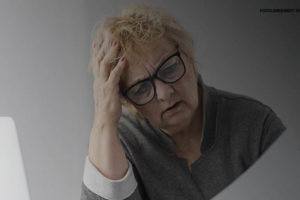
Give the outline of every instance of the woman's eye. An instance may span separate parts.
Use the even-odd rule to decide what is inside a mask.
[[[177,68],[178,63],[177,62],[167,67],[160,72],[160,75],[164,77],[166,76],[167,77],[171,75],[173,75]]]
[[[148,90],[149,88],[149,84],[143,84],[140,86],[139,87],[135,93],[135,95],[141,95],[145,94]]]

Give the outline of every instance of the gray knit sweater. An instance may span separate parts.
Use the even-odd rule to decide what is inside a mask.
[[[205,200],[210,199],[222,190],[238,177],[258,159],[262,154],[280,135],[285,130],[285,126],[270,107],[250,97],[236,94],[216,89],[205,84],[199,79],[199,87],[202,87],[203,95],[203,114],[204,124],[201,148],[202,156],[191,165],[192,170],[190,173],[186,160],[181,158],[176,157],[173,151],[173,145],[169,137],[157,128],[153,126],[146,120],[140,120],[128,114],[123,114],[120,120],[119,127],[120,138],[125,149],[127,158],[130,162],[130,169],[134,175],[130,176],[129,171],[126,177],[115,185],[111,185],[102,181],[97,187],[104,192],[113,193],[108,199],[148,200]],[[81,200],[99,200],[106,199],[98,192],[83,181],[82,186]],[[126,196],[113,196],[121,190],[127,190]],[[93,175],[87,179],[93,179]]]

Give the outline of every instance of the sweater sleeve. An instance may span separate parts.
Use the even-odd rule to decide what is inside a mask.
[[[272,109],[270,109],[269,112],[264,121],[263,130],[261,137],[260,150],[260,152],[261,154],[265,152],[279,137],[286,129],[285,125],[284,125],[280,119]]]
[[[84,172],[82,185],[81,196],[81,200],[119,200],[123,199],[132,200],[142,200],[137,186],[137,182],[134,176],[132,164],[129,161],[129,168],[126,174],[122,179],[118,180],[112,180],[107,178],[99,172],[93,164],[89,160],[87,155],[86,159]]]

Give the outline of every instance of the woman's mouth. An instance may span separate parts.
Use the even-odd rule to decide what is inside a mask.
[[[176,113],[181,105],[181,101],[179,101],[172,106],[166,109],[163,113],[163,115],[168,115]]]

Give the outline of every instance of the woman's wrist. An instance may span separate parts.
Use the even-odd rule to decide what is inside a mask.
[[[94,128],[100,130],[117,130],[118,125],[119,121],[119,119],[113,119],[112,117],[99,115],[96,114],[94,118],[93,127]]]

